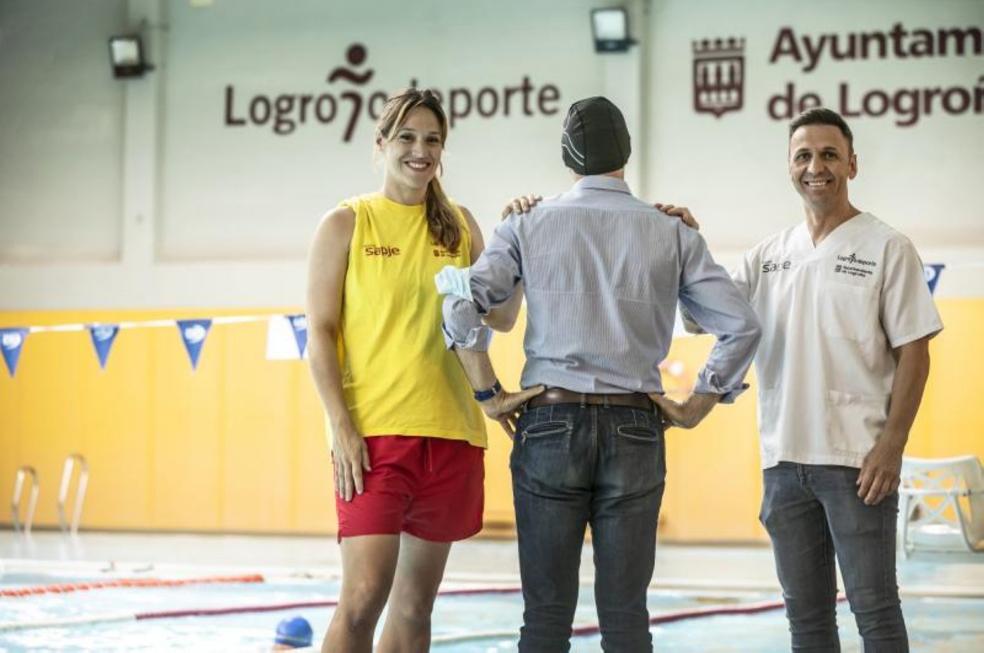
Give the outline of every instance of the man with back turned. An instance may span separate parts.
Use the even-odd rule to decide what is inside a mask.
[[[571,190],[541,203],[526,215],[511,215],[499,225],[487,249],[471,268],[442,271],[438,284],[451,293],[444,302],[444,328],[448,346],[455,349],[484,412],[515,432],[511,463],[525,609],[519,649],[524,652],[567,651],[578,592],[578,569],[586,525],[591,527],[595,566],[595,595],[604,651],[634,653],[651,650],[646,594],[653,571],[657,520],[664,488],[665,450],[662,420],[651,399],[663,393],[658,365],[665,357],[671,341],[676,303],[680,300],[704,329],[718,336],[693,393],[679,408],[676,420],[692,427],[719,401],[730,402],[748,386],[742,383],[760,337],[756,317],[722,268],[713,262],[699,233],[632,196],[623,177],[631,146],[622,113],[606,98],[595,97],[573,103],[565,119],[561,142],[564,162],[576,179]],[[522,387],[545,386],[518,415],[500,408],[510,394],[500,387],[487,354],[489,335],[479,316],[507,301],[522,282],[528,307]]]

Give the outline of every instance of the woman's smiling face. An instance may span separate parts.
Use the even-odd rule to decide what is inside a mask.
[[[380,139],[379,145],[384,157],[386,174],[389,181],[413,189],[424,189],[437,173],[443,151],[443,139],[441,125],[437,116],[428,108],[419,106],[408,112],[404,121],[395,131],[392,137],[387,140]]]

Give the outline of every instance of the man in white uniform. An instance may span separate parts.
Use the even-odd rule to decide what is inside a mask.
[[[848,199],[848,184],[858,173],[851,131],[838,113],[819,108],[803,113],[790,124],[789,169],[792,183],[802,197],[806,220],[765,240],[748,252],[733,279],[754,308],[764,331],[756,357],[764,492],[760,518],[771,538],[795,651],[840,651],[835,615],[836,592],[835,555],[841,567],[846,593],[867,653],[909,651],[896,581],[895,546],[899,477],[904,446],[920,403],[929,368],[928,341],[943,328],[911,241],[872,215],[855,208]],[[664,399],[658,402],[671,420],[680,411],[677,403]],[[690,217],[686,210],[661,207],[666,211]]]

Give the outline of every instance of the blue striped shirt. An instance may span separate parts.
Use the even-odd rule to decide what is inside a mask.
[[[527,360],[520,381],[523,387],[542,385],[589,393],[663,392],[659,366],[671,344],[677,300],[704,329],[718,339],[697,379],[696,392],[720,394],[730,403],[747,385],[742,382],[754,356],[761,330],[749,303],[740,295],[727,272],[713,261],[700,234],[634,197],[624,181],[604,175],[581,178],[570,191],[540,203],[529,214],[510,216],[497,227],[489,245],[470,269],[471,301],[449,295],[444,302],[444,329],[447,346],[486,351],[490,334],[479,316],[508,299],[522,281],[526,292],[527,322],[524,345]]]

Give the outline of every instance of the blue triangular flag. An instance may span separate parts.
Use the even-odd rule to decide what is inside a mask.
[[[286,315],[293,330],[298,350],[299,358],[303,358],[305,353],[307,341],[307,323],[305,314]]]
[[[176,322],[182,339],[190,359],[193,370],[197,368],[197,363],[206,337],[210,328],[212,321],[211,319],[193,319],[189,320],[177,320]]]
[[[91,325],[88,327],[92,341],[94,347],[98,358],[101,370],[105,368],[109,353],[119,331],[119,325],[106,324],[104,325]]]
[[[932,295],[934,293],[942,271],[945,267],[945,264],[924,264],[924,275]]]
[[[28,332],[28,328],[4,328],[0,330],[0,346],[10,377],[14,377],[22,348]]]

